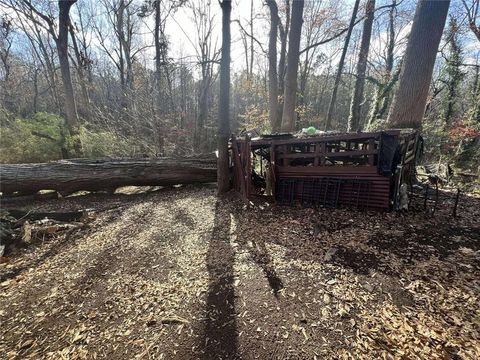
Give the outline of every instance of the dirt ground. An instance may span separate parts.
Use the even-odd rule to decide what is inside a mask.
[[[94,208],[96,216],[84,228],[67,233],[57,233],[36,244],[17,251],[0,268],[0,358],[13,359],[359,359],[480,359],[480,198],[462,197],[458,218],[451,217],[449,206],[440,206],[434,217],[422,211],[407,213],[279,207],[262,203],[247,207],[232,196],[219,202],[212,186],[160,190],[139,194],[89,195],[19,204],[27,208],[55,211],[73,209]]]

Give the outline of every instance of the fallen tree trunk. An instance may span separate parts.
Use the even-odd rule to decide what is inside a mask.
[[[4,194],[10,194],[17,192],[28,194],[32,194],[42,190],[55,190],[62,194],[66,194],[81,190],[93,191],[110,190],[123,186],[166,186],[180,184],[216,182],[216,159],[213,157],[140,159],[123,159],[119,160],[111,159],[98,160],[76,159],[34,164],[0,164],[0,191]]]

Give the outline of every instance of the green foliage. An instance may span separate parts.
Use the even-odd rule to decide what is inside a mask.
[[[128,157],[133,155],[134,144],[127,139],[121,138],[114,134],[109,132],[92,132],[83,127],[82,127],[80,135],[85,157],[90,158],[113,157]]]
[[[449,38],[447,51],[448,53],[444,70],[443,81],[446,87],[446,91],[442,103],[442,118],[447,126],[451,123],[456,112],[455,105],[457,101],[459,87],[465,75],[461,70],[460,67],[463,58],[461,44],[458,35],[459,28],[456,20],[452,17],[449,24],[448,37]]]
[[[443,162],[452,164],[459,169],[471,171],[477,174],[480,170],[480,125],[467,120],[458,121],[445,128],[441,119],[436,121],[425,122],[422,133],[424,138],[425,160],[427,163],[432,162],[436,162],[441,158]]]
[[[245,128],[247,130],[252,130],[254,129],[260,133],[269,133],[271,130],[268,116],[268,112],[257,107],[253,105],[246,107],[244,114],[238,114],[239,120],[239,124],[241,128]]]
[[[37,113],[30,119],[23,119],[17,118],[11,122],[1,124],[0,162],[5,163],[32,162],[40,162],[61,159],[62,155],[61,147],[63,141],[62,132],[64,120],[57,115],[45,113]]]
[[[12,120],[6,111],[0,111],[0,163],[14,163],[43,162],[62,159],[65,153],[73,154],[73,140],[66,133],[64,118],[48,113],[37,113],[29,119],[17,118]],[[85,157],[89,158],[110,157],[123,157],[132,155],[134,147],[131,141],[119,137],[113,133],[107,132],[93,132],[82,126],[80,130],[80,139],[83,145]]]

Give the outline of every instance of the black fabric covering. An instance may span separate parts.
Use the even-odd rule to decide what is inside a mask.
[[[395,172],[395,168],[398,163],[400,159],[398,139],[398,136],[390,135],[386,133],[381,133],[380,146],[378,161],[378,174],[386,176],[391,176]]]

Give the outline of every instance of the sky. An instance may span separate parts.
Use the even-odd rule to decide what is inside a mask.
[[[255,37],[263,44],[263,49],[268,50],[269,14],[268,8],[264,4],[264,0],[232,0],[232,22],[231,26],[232,42],[232,68],[234,72],[245,68],[245,58],[240,29],[237,21],[239,21],[246,27],[250,20],[250,8],[253,3],[255,17],[254,26]],[[191,8],[187,6],[183,6],[170,16],[167,22],[166,31],[170,47],[170,56],[175,59],[182,57],[191,62],[193,68],[195,61],[195,50],[197,43],[197,36]],[[221,46],[221,10],[218,0],[190,0],[204,3],[210,1],[211,5],[211,13],[214,18],[214,37],[219,50]],[[475,63],[475,57],[480,51],[480,44],[467,32],[467,39],[464,45],[467,51],[466,56],[466,62]],[[146,44],[153,44],[153,16],[149,16],[141,27],[140,31],[142,40]],[[348,21],[354,0],[307,0],[308,1],[319,1],[325,4],[329,1],[333,1],[340,4],[339,10],[344,21]],[[342,46],[343,36],[335,43],[320,46],[318,51],[330,54],[334,51],[339,54],[338,49]],[[263,71],[266,67],[266,59],[259,45],[255,45],[257,71],[260,65]],[[154,68],[154,48],[149,48],[145,52],[142,60],[147,66]],[[78,4],[92,6],[97,12],[101,7],[96,0],[79,0]],[[380,39],[373,40],[372,47],[373,51],[380,46],[386,34],[381,34]],[[414,0],[404,0],[403,6],[407,5],[413,18]],[[406,37],[410,28],[408,24],[402,29],[402,36]],[[98,40],[92,35],[92,44],[99,47]],[[452,4],[451,11],[458,11],[458,5],[454,6],[455,0]],[[384,4],[388,0],[377,0],[377,6]],[[46,3],[55,8],[56,0]],[[361,29],[360,23],[355,30],[358,34]],[[75,22],[75,10],[72,10],[72,17]],[[37,0],[33,2],[41,4],[43,0]],[[98,57],[102,57],[100,51]]]
[[[269,14],[268,8],[264,4],[264,0],[232,0],[232,22],[231,26],[232,42],[232,67],[235,72],[245,67],[244,50],[241,38],[241,31],[236,21],[239,20],[245,28],[250,20],[250,8],[253,4],[255,14],[254,29],[255,36],[263,45],[264,49],[268,50]],[[195,54],[196,33],[191,11],[188,7],[183,7],[176,12],[168,23],[166,29],[171,45],[171,53],[173,57],[177,57]],[[480,44],[472,35],[467,33],[465,45],[466,55],[465,62],[472,63],[476,61],[475,57],[480,51]],[[215,18],[215,35],[217,39],[218,49],[221,45],[221,10],[218,0],[211,0],[212,14]],[[354,0],[338,0],[341,4],[342,17],[347,21],[353,8]],[[343,37],[333,46],[323,45],[318,50],[328,53],[342,45]],[[259,46],[255,44],[255,48],[259,62],[266,66],[266,60]],[[401,6],[411,9],[411,18],[413,16],[415,1],[405,0]],[[371,47],[374,49],[379,47],[382,40],[385,40],[386,33],[381,34],[382,39],[373,40]],[[407,37],[411,27],[411,23],[405,25],[401,31],[400,37]],[[451,7],[451,13],[460,9],[454,0]],[[377,0],[377,7],[385,4],[388,1]],[[361,32],[361,23],[354,28],[356,32]],[[306,0],[327,3],[328,0]]]

